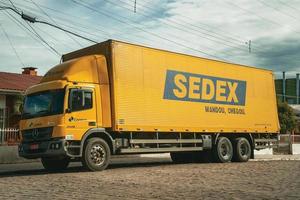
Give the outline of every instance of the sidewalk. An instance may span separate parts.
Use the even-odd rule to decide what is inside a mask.
[[[283,160],[300,160],[300,154],[295,154],[297,155],[255,155],[255,159],[250,160],[252,161],[266,161]]]
[[[250,160],[251,161],[268,161],[285,160],[300,160],[300,154],[292,155],[280,155],[258,154],[260,155],[255,155],[255,158]],[[168,153],[164,153],[162,154],[141,154],[141,157],[150,158],[170,158],[169,154]]]

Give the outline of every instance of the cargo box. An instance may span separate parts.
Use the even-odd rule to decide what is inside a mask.
[[[98,54],[105,55],[107,61],[109,74],[113,131],[173,132],[219,132],[230,133],[234,132],[263,133],[277,133],[279,130],[273,72],[269,70],[262,69],[224,62],[192,56],[110,40],[62,56],[64,61],[87,55]]]

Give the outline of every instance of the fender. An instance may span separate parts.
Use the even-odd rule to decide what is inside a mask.
[[[220,136],[220,133],[215,133],[215,135],[214,133],[215,137],[213,141],[213,144],[216,145],[218,137]]]
[[[112,146],[112,152],[114,153],[116,149],[114,140],[109,133],[105,131],[105,128],[91,128],[93,129],[89,129],[83,136],[81,140],[80,149],[80,156],[82,156],[83,147],[86,140],[90,135],[95,134],[104,135],[104,136],[109,138],[111,142]]]

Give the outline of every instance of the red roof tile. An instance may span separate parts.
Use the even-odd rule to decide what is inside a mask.
[[[0,90],[2,89],[9,90],[24,91],[29,87],[38,83],[39,83],[42,78],[42,76],[36,76],[25,74],[21,74],[4,72],[0,72]]]

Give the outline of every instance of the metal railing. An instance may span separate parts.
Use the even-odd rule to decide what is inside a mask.
[[[295,134],[281,134],[279,135],[279,139],[277,148],[273,148],[273,152],[276,154],[293,154],[293,145],[298,144],[300,144],[300,137],[299,133]]]
[[[0,127],[0,145],[3,146],[7,145],[9,146],[13,145],[17,145],[19,144],[21,139],[20,135],[20,131],[18,129],[12,128],[7,128],[1,129]]]
[[[280,134],[279,137],[279,144],[285,143],[300,144],[300,135],[298,134]]]

